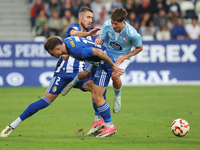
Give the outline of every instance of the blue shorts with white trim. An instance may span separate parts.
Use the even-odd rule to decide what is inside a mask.
[[[78,73],[60,73],[53,77],[46,91],[47,92],[51,94],[58,95],[56,94],[60,94],[60,93],[67,84],[73,80]],[[90,78],[88,79],[86,79],[76,84],[73,88],[79,88],[80,90],[84,91],[86,90],[83,90],[82,85],[86,82],[90,80]]]
[[[92,81],[93,79],[93,83],[99,86],[106,87],[108,86],[111,75],[111,74],[113,70],[107,63],[103,63],[105,64],[102,64],[98,66],[93,65],[91,69],[90,77]]]

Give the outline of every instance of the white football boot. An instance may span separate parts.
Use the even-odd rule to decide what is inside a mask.
[[[1,135],[0,133],[0,137],[8,137],[14,129],[15,128],[13,128],[9,125],[7,126],[6,127],[6,128],[2,130]]]
[[[114,113],[118,113],[120,111],[121,107],[121,96],[117,97],[115,97],[114,100],[113,111]]]

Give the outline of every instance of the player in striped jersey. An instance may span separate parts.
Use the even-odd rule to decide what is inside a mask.
[[[79,12],[79,21],[78,23],[74,23],[69,26],[65,34],[65,37],[74,36],[85,37],[87,40],[94,41],[98,35],[98,34],[95,33],[100,29],[98,28],[96,28],[90,31],[90,28],[93,17],[93,13],[92,10],[86,7],[83,7]],[[94,121],[92,127],[88,133],[86,134],[89,135],[89,136],[95,134],[99,130],[104,127],[104,121],[97,109],[97,106],[93,100],[92,101],[92,102],[94,110]],[[77,84],[83,80],[90,77],[91,65],[90,65],[88,69],[86,71],[82,72],[79,73],[74,79],[77,83],[75,84]],[[62,96],[63,95],[65,95],[68,93],[63,94],[64,92],[65,91],[61,91]],[[106,92],[106,90],[104,94],[104,99],[106,99],[106,95],[105,97]],[[85,32],[88,31],[90,32]],[[71,88],[73,87],[72,85]],[[70,55],[69,57],[71,57]]]
[[[67,56],[69,55],[64,55],[60,57],[55,70],[54,76],[51,81],[43,97],[37,101],[33,103],[31,103],[17,119],[11,123],[1,132],[0,137],[5,137],[9,136],[12,131],[24,120],[31,116],[41,109],[45,108],[51,104],[56,98],[60,93],[65,86],[66,85],[81,71],[85,71],[85,62],[76,60],[72,57]],[[88,8],[82,8],[80,11],[80,17],[79,24],[74,24],[70,27],[74,27],[76,30],[75,25],[79,31],[71,30],[72,31],[68,30],[72,33],[70,33],[65,36],[70,36],[70,34],[80,36],[97,36],[95,32],[99,30],[97,27],[89,32],[85,32],[88,31],[92,22],[93,16],[93,15],[92,11]],[[82,81],[75,86],[74,87],[79,89],[83,91],[90,91],[90,84],[89,79]],[[85,12],[89,12],[87,14],[83,13]],[[86,31],[84,32],[81,31]]]
[[[97,137],[103,137],[108,136],[113,134],[117,131],[112,121],[109,104],[106,101],[103,97],[103,93],[104,93],[108,85],[110,78],[113,73],[117,75],[118,76],[122,75],[124,72],[115,62],[112,56],[107,52],[105,47],[100,45],[94,46],[94,42],[92,42],[84,38],[81,38],[76,36],[72,37],[74,36],[66,38],[63,43],[60,39],[56,37],[52,37],[48,38],[44,45],[45,50],[47,50],[50,55],[56,57],[57,59],[60,55],[65,54],[67,54],[79,60],[83,61],[87,61],[93,64],[90,75],[91,79],[90,83],[91,87],[91,91],[93,100],[97,106],[97,110],[105,122],[105,126],[103,130],[100,134],[97,135]]]

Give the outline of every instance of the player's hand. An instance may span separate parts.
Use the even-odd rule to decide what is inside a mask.
[[[120,65],[120,64],[124,62],[125,58],[126,59],[128,58],[124,55],[120,55],[115,61],[116,61],[116,63]]]
[[[114,64],[115,65],[111,68],[113,68],[113,72],[118,76],[120,76],[124,74],[124,70],[120,68],[119,67],[118,65]]]
[[[95,37],[100,35],[96,33],[100,30],[101,30],[101,28],[97,28],[97,27],[93,29],[87,34],[90,36],[92,36]]]
[[[95,46],[100,45],[98,44],[102,45],[104,41],[99,38],[98,37],[95,41]]]

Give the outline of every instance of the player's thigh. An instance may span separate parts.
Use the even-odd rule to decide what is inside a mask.
[[[51,80],[49,85],[46,91],[46,92],[51,94],[56,95],[60,94],[60,93],[65,86],[71,81],[73,80],[73,79],[76,75],[77,74],[72,75],[72,74],[70,75],[66,74],[66,76],[62,75],[60,76],[58,75],[53,77],[52,80]]]
[[[125,71],[129,64],[130,64],[130,60],[126,59],[124,62],[119,65],[117,65]],[[116,80],[117,81],[119,77],[121,80],[125,77],[125,74],[121,75],[120,77],[118,76],[114,73],[112,75],[112,80],[115,81]]]
[[[103,70],[100,66],[96,67],[97,66],[93,66],[91,70],[90,77],[92,81],[93,79],[93,84],[104,87],[107,87],[111,76],[112,71],[107,71]]]
[[[91,91],[90,80],[90,78],[88,78],[76,84],[73,88],[77,88],[81,90],[82,91]]]
[[[126,59],[127,60],[123,60],[125,61],[119,65],[117,64],[119,67],[125,71],[129,64],[130,64],[130,60]]]
[[[92,88],[92,94],[93,94],[97,97],[102,97],[105,92],[107,87],[105,87],[99,86],[93,83]]]

